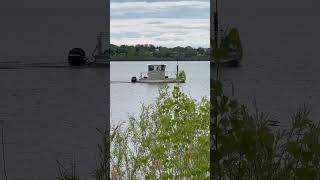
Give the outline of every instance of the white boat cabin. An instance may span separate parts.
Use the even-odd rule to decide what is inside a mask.
[[[176,77],[176,73],[174,72],[170,72],[166,71],[166,65],[164,64],[148,64],[148,71],[146,72],[142,72],[140,73],[140,77],[138,80],[134,75],[131,79],[131,82],[136,83],[136,82],[139,83],[183,83],[186,81],[184,80],[178,80]],[[173,77],[168,77],[171,76]]]
[[[164,64],[156,64],[152,65],[148,65],[148,67],[147,78],[151,80],[158,80],[167,78],[166,75],[165,68],[166,70],[166,65]]]

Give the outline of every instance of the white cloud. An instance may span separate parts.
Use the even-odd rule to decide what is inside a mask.
[[[115,3],[111,3],[110,7],[111,9],[111,18],[126,18],[124,19],[133,18],[146,18],[144,17],[152,18],[150,17],[157,18],[172,18],[170,17],[179,18],[209,18],[209,9],[210,3],[201,1],[173,1],[169,2],[131,2]]]
[[[177,1],[175,2],[184,1],[191,1],[206,2],[210,2],[210,0],[111,0],[111,3],[122,2],[168,2]]]
[[[209,4],[211,2],[207,1],[196,1],[192,0],[194,1],[178,1],[160,2],[162,1],[154,2],[148,2],[144,1],[134,2],[111,2],[111,8],[116,10],[138,8],[149,8],[147,9],[140,9],[140,10],[157,9],[174,7],[179,8],[186,6],[194,6],[200,8],[206,8]]]
[[[111,3],[111,43],[119,45],[122,44],[152,44],[170,47],[178,46],[209,47],[209,31],[210,27],[209,22],[209,2],[201,1],[171,1],[169,2],[133,2]]]

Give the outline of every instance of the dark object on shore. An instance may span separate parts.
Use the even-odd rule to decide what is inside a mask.
[[[231,67],[237,67],[241,65],[241,63],[243,55],[243,51],[241,43],[239,31],[235,28],[231,28],[230,30],[225,30],[224,36],[220,43],[220,47],[219,48],[221,52],[220,63],[221,65]],[[215,42],[211,39],[211,43],[214,45]],[[213,50],[213,53],[215,53],[215,50]]]
[[[83,49],[79,48],[73,48],[73,49],[69,51],[68,60],[68,61],[70,65],[74,65],[77,66],[82,65],[86,63],[86,58],[85,51]]]
[[[221,65],[225,67],[237,67],[241,66],[241,59],[235,59],[233,60],[232,60],[220,62],[220,66]],[[212,65],[215,66],[216,66],[216,63],[213,62]]]
[[[131,82],[136,82],[137,80],[137,79],[134,75],[131,79]]]
[[[233,60],[222,62],[222,66],[223,65],[227,67],[236,67],[240,66],[241,62],[241,59],[235,59]]]

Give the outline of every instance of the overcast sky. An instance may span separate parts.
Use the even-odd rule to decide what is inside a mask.
[[[139,0],[111,0],[111,43],[119,45],[124,44],[128,44],[132,45],[137,44],[151,44],[169,47],[181,46],[204,47],[209,47],[209,31],[210,27],[209,23],[210,19],[210,0]]]

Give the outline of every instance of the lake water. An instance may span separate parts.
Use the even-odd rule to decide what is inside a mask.
[[[46,180],[55,179],[58,174],[58,166],[55,160],[60,160],[67,167],[75,159],[78,173],[82,179],[92,179],[90,174],[95,167],[96,163],[97,144],[100,142],[100,136],[96,129],[99,128],[103,130],[105,126],[107,102],[106,97],[106,87],[107,81],[106,70],[102,68],[69,68],[68,65],[61,60],[56,60],[57,62],[53,61],[46,64],[52,68],[31,67],[19,69],[0,69],[0,121],[4,121],[4,133],[5,151],[7,167],[7,173],[10,180]],[[2,158],[0,158],[0,180],[4,179]],[[57,68],[55,64],[61,65]]]
[[[167,71],[176,71],[177,62],[145,62],[141,61],[139,62],[111,62],[110,69],[111,83],[110,90],[111,124],[116,125],[120,122],[126,122],[129,115],[138,115],[140,111],[142,103],[148,105],[154,103],[158,94],[159,89],[163,84],[155,83],[131,83],[131,77],[134,76],[139,77],[140,72],[147,72],[147,64],[167,64]],[[209,62],[202,62],[199,61],[195,62],[178,62],[179,70],[185,70],[187,77],[186,83],[182,83],[179,85],[184,92],[192,98],[199,100],[205,96],[209,98],[210,91],[209,93],[210,81],[209,83],[210,69]],[[178,84],[174,83],[170,83],[169,86],[171,88]]]
[[[22,68],[18,65],[21,69],[0,69],[0,76],[0,119],[5,121],[5,131],[4,136],[6,152],[7,170],[10,179],[54,179],[58,172],[56,159],[63,160],[67,163],[76,159],[78,173],[82,179],[91,179],[90,173],[96,165],[96,146],[101,139],[95,128],[103,129],[105,124],[107,103],[106,98],[106,92],[107,76],[104,68],[70,68],[59,58],[48,63],[47,66]],[[320,67],[315,58],[304,58],[308,63],[301,61],[299,57],[291,56],[289,60],[281,56],[268,59],[270,63],[265,63],[257,53],[249,53],[245,56],[242,67],[236,68],[223,68],[223,79],[232,79],[235,91],[235,95],[242,103],[251,105],[255,98],[260,110],[272,114],[272,118],[279,119],[282,124],[288,124],[290,112],[294,111],[298,106],[306,102],[311,105],[314,118],[320,117],[319,111],[320,105],[320,84],[317,73]],[[131,76],[138,76],[140,71],[146,71],[146,65],[152,62],[112,62],[110,67],[111,79],[111,102],[111,123],[115,124],[121,121],[126,121],[129,114],[138,115],[141,103],[152,104],[157,96],[159,85],[155,84],[148,84],[130,83]],[[198,99],[203,96],[209,96],[209,62],[179,62],[179,68],[185,70],[187,74],[187,80],[185,84],[181,84],[182,90],[192,97]],[[169,71],[175,71],[176,62],[159,62],[167,64]],[[1,67],[9,67],[7,61],[0,64]],[[230,86],[225,88],[227,94],[231,94]],[[12,62],[10,68],[14,67]]]
[[[320,16],[319,11],[315,10],[320,7],[320,2],[308,0],[302,3],[296,0],[292,1],[285,0],[272,3],[269,1],[251,1],[249,6],[245,7],[245,3],[250,1],[240,2],[236,2],[227,0],[221,11],[221,22],[237,27],[240,31],[244,51],[243,66],[239,68],[226,68],[224,72],[224,77],[233,79],[235,86],[235,94],[240,100],[246,104],[252,104],[255,98],[260,110],[271,114],[272,118],[278,120],[284,125],[289,124],[291,114],[305,103],[310,105],[312,111],[311,116],[318,120],[320,117],[320,82],[319,74],[320,64],[320,54],[317,47],[320,40],[320,24],[316,23]]]
[[[0,69],[0,121],[5,120],[5,140],[7,167],[8,176],[10,180],[33,180],[54,179],[57,174],[57,168],[56,159],[64,159],[68,162],[75,158],[77,162],[77,169],[82,179],[90,179],[90,171],[95,167],[96,145],[100,140],[95,128],[104,127],[106,103],[105,97],[107,80],[105,70],[92,68],[77,69],[69,68],[65,65],[59,66],[65,59],[53,57],[49,58],[43,57],[40,61],[56,66],[52,68]],[[312,0],[255,1],[251,0],[239,1],[226,0],[221,6],[220,16],[222,23],[238,27],[240,32],[244,51],[243,66],[238,68],[224,68],[224,78],[234,80],[235,94],[244,104],[251,104],[255,98],[261,111],[269,112],[274,119],[278,119],[284,124],[290,123],[289,114],[305,102],[312,106],[312,115],[315,119],[320,117],[320,80],[319,76],[320,62],[320,54],[318,49],[320,40],[319,7],[320,2]],[[111,86],[111,108],[113,121],[126,120],[128,113],[137,113],[141,102],[150,103],[157,94],[157,86],[149,85],[113,82]],[[181,67],[187,70],[187,83],[182,85],[185,91],[195,98],[207,94],[205,75],[208,67],[205,63],[193,66],[181,63]],[[138,71],[145,71],[145,63],[129,66],[122,66],[124,62],[111,65],[112,78],[116,81],[128,81]],[[33,35],[38,33],[25,34],[23,37],[12,30],[24,29],[23,24],[15,23],[21,18],[17,16],[17,21],[10,21],[9,24],[22,25],[18,28],[9,28],[13,26],[3,25],[12,31],[11,36],[4,33],[0,34],[10,43],[15,36],[17,40],[10,46],[14,56],[19,56],[16,46],[25,36],[29,38],[24,43],[34,42]],[[19,60],[14,59],[0,58],[0,67],[17,61],[31,62],[22,56]],[[36,44],[51,52],[44,40],[45,44]],[[116,68],[127,73],[121,74],[113,73]],[[3,179],[2,163],[0,163],[0,179]],[[175,62],[167,63],[169,67],[175,69]],[[58,42],[50,46],[57,48],[61,46]],[[45,33],[42,37],[58,37]],[[37,48],[35,48],[33,55],[37,55]],[[197,73],[191,71],[204,70]]]

